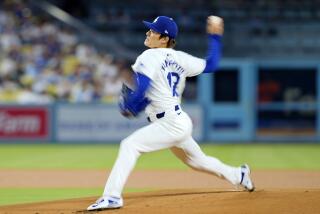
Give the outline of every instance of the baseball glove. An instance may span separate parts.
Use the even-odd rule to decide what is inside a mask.
[[[147,98],[143,98],[142,100],[137,100],[133,99],[134,95],[134,91],[127,86],[128,85],[123,84],[122,87],[121,93],[119,98],[119,102],[118,104],[120,109],[120,113],[125,117],[130,118],[138,116],[138,114],[144,110],[145,108],[150,102]]]

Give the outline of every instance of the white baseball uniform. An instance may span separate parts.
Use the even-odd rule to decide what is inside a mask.
[[[204,69],[206,64],[205,60],[190,55],[184,52],[168,48],[156,48],[144,51],[137,59],[132,69],[147,76],[151,79],[151,84],[145,96],[152,102],[147,107],[145,111],[151,123],[148,125],[139,129],[122,141],[117,159],[106,184],[103,195],[110,196],[120,197],[126,181],[138,158],[142,153],[155,151],[163,149],[170,148],[173,153],[186,164],[192,168],[201,171],[213,174],[226,179],[233,184],[240,184],[240,168],[228,166],[215,158],[205,155],[192,137],[192,122],[190,118],[182,109],[180,105],[181,101],[181,96],[184,90],[186,78],[200,74]]]

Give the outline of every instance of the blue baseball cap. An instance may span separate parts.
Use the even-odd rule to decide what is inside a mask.
[[[165,16],[159,16],[152,22],[143,21],[144,25],[148,28],[156,32],[161,34],[166,35],[170,38],[174,39],[177,35],[178,33],[178,29],[177,25],[173,19],[169,17]]]

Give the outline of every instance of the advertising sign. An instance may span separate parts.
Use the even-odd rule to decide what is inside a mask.
[[[1,106],[0,109],[0,139],[22,139],[20,140],[27,139],[45,139],[49,138],[49,126],[50,118],[48,109],[44,107],[23,107],[17,106],[9,107],[5,107]]]
[[[85,105],[81,106],[77,105],[59,105],[56,114],[57,123],[56,132],[56,137],[57,141],[64,142],[70,141],[71,142],[93,142],[97,141],[102,142],[113,142],[120,141],[138,129],[148,124],[146,117],[143,113],[139,118],[131,119],[124,118],[119,112],[118,107],[114,106],[92,105]],[[186,108],[186,110],[190,115],[195,125],[193,135],[197,139],[202,139],[202,112],[200,106],[192,106],[192,108]]]

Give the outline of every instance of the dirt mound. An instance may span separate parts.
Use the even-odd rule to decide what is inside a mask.
[[[259,189],[252,193],[237,191],[229,191],[214,189],[184,189],[182,190],[173,190],[142,193],[133,193],[125,195],[125,205],[122,209],[102,211],[100,213],[137,213],[142,214],[147,213],[158,214],[163,213],[167,214],[172,213],[196,213],[200,214],[213,213],[227,213],[248,214],[252,213],[256,214],[263,213],[273,214],[278,213],[303,214],[320,213],[320,205],[319,201],[320,195],[320,189]],[[7,214],[69,214],[97,213],[99,212],[89,212],[85,211],[86,207],[98,198],[82,198],[47,202],[7,206],[0,207],[0,213]]]
[[[0,175],[2,175],[0,181],[0,188],[20,188],[61,188],[65,187],[70,188],[91,188],[96,187],[103,188],[107,178],[107,172],[104,170],[20,170],[8,170],[0,169]],[[134,170],[130,176],[126,185],[127,188],[136,188],[165,189],[183,189],[187,188],[198,189],[233,188],[231,184],[225,180],[216,177],[212,175],[191,170]],[[253,180],[257,188],[264,189],[294,189],[298,188],[305,189],[320,189],[320,171],[279,170],[255,170],[252,174]]]

